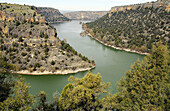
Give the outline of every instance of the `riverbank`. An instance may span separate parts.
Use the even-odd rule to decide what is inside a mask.
[[[84,34],[85,34],[90,37],[96,40],[102,44],[109,47],[119,50],[123,50],[123,51],[135,53],[142,55],[147,55],[149,53],[143,53],[138,51],[125,48],[122,48],[111,45],[109,45],[106,43],[105,43],[102,41],[94,37],[87,31],[85,31],[83,35],[81,32],[81,35],[84,36]]]
[[[95,66],[93,66],[89,68],[81,68],[74,70],[57,70],[56,72],[48,71],[40,72],[42,71],[35,71],[31,72],[27,70],[17,71],[18,72],[13,72],[14,74],[29,75],[64,75],[76,73],[90,70],[95,68]]]
[[[68,20],[70,21],[61,21],[51,22],[47,22],[50,24],[63,23],[67,22],[71,22],[73,20]]]

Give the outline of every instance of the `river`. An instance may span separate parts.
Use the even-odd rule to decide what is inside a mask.
[[[93,39],[87,36],[82,37],[80,34],[82,30],[81,24],[78,23],[81,21],[72,21],[70,22],[66,22],[62,23],[52,24],[57,30],[58,35],[61,40],[65,38],[70,45],[76,50],[87,57],[94,60],[96,64],[96,68],[92,70],[92,73],[100,73],[104,82],[111,82],[112,86],[111,87],[112,93],[115,93],[117,85],[116,84],[117,81],[120,81],[121,77],[125,76],[125,72],[130,69],[131,64],[133,64],[138,58],[143,61],[144,56],[128,52],[118,50],[105,46]],[[52,100],[53,93],[57,90],[60,94],[61,93],[64,86],[68,83],[67,79],[68,81],[69,76],[73,75],[73,76],[81,78],[82,77],[88,72],[87,71],[83,72],[80,72],[75,74],[63,75],[47,75],[41,76],[23,75],[22,77],[26,78],[26,81],[30,84],[31,88],[29,89],[31,94],[35,95],[39,95],[40,91],[45,91],[49,100]]]

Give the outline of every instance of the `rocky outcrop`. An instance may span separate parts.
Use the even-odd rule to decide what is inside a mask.
[[[156,8],[162,6],[163,7],[167,7],[167,9],[169,12],[170,0],[159,0],[155,2],[141,3],[143,4],[136,4],[124,6],[120,6],[112,7],[110,11],[110,13],[112,13],[122,11],[131,10],[135,10],[140,7],[146,8],[147,6],[148,8],[151,7]]]
[[[166,11],[169,12],[170,12],[170,4],[166,6]]]
[[[5,4],[0,4],[0,20],[13,21],[22,21],[26,20],[28,23],[28,21],[32,22],[36,22],[45,23],[45,17],[40,15],[40,13],[39,15],[35,9],[37,8],[32,6],[28,6],[24,5],[26,6],[16,4],[14,5],[8,5],[4,3]]]
[[[76,11],[78,12],[73,12],[65,13],[64,15],[70,19],[75,20],[94,20],[98,19],[108,13],[107,11]]]
[[[38,13],[44,15],[45,16],[45,20],[49,23],[53,23],[60,22],[70,21],[70,19],[66,17],[62,14],[60,13],[58,9],[51,8],[45,7],[37,7],[37,9]]]

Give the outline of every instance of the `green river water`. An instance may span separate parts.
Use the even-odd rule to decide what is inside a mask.
[[[82,28],[80,22],[81,21],[72,21],[70,22],[66,22],[62,23],[52,24],[57,30],[58,35],[61,40],[65,38],[70,45],[76,50],[87,57],[94,60],[96,64],[96,68],[91,71],[94,73],[100,73],[104,82],[111,82],[112,86],[111,87],[113,94],[114,92],[115,94],[117,85],[116,84],[117,81],[120,81],[121,77],[125,76],[125,72],[130,69],[131,64],[133,64],[138,58],[143,61],[144,56],[128,52],[117,50],[114,49],[103,45],[95,40],[87,36],[82,37],[80,34],[82,32]],[[82,77],[88,72],[87,71],[83,72],[80,72],[75,74],[63,75],[47,75],[41,76],[23,75],[22,77],[26,78],[26,81],[30,84],[31,88],[29,89],[31,94],[35,95],[39,95],[40,91],[45,91],[49,100],[52,100],[53,93],[57,90],[60,94],[61,93],[64,86],[68,83],[67,79],[68,81],[69,76],[73,75],[73,76],[81,78]]]

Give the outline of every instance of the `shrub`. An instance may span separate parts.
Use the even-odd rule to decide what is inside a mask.
[[[26,56],[28,54],[24,52],[21,53],[22,56]]]
[[[46,70],[44,68],[40,68],[40,71],[43,72]]]
[[[58,70],[60,68],[56,66],[55,69]]]
[[[22,37],[19,37],[18,42],[23,42],[24,41]]]
[[[52,60],[51,63],[51,65],[55,65],[55,61]]]
[[[32,25],[31,23],[30,28],[34,27],[33,23]]]
[[[32,24],[38,25],[40,23],[37,21]]]
[[[16,26],[19,26],[20,24],[20,22],[18,21],[16,21]]]
[[[35,63],[34,66],[34,68],[38,67],[38,69],[41,65],[39,63]]]

